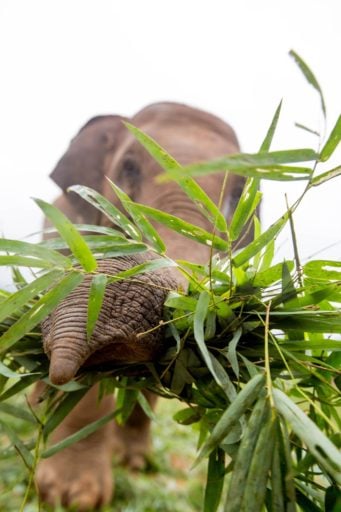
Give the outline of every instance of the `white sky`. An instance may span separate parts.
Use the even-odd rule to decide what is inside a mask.
[[[160,100],[179,101],[211,111],[231,124],[236,131],[244,151],[253,152],[257,150],[280,99],[284,98],[283,115],[272,148],[316,147],[316,138],[294,127],[295,120],[318,130],[322,126],[317,93],[306,83],[287,52],[294,48],[311,67],[322,86],[327,103],[329,131],[340,113],[341,95],[340,57],[341,45],[341,4],[340,0],[102,0],[0,0],[0,55],[1,71],[0,116],[0,233],[9,238],[20,238],[41,228],[41,213],[29,197],[36,196],[50,201],[58,195],[58,188],[47,178],[73,135],[88,118],[103,113],[133,114],[147,104]],[[303,259],[341,239],[341,178],[311,193],[295,216],[296,227]],[[263,186],[263,220],[266,227],[285,211],[284,191],[293,199],[299,192],[300,186],[269,182]],[[278,258],[291,257],[291,246],[287,233],[281,237]],[[320,257],[340,259],[340,244],[321,253]],[[0,286],[8,286],[9,276],[0,269]],[[340,162],[339,151],[323,171]]]

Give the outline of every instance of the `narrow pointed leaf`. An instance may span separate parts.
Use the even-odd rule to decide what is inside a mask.
[[[34,373],[18,373],[13,371],[9,368],[4,363],[0,361],[0,375],[1,375],[7,378],[11,378],[13,379],[22,378],[26,377],[30,375],[34,375]]]
[[[49,435],[63,420],[66,416],[77,404],[89,389],[85,387],[85,388],[66,394],[56,409],[54,409],[44,426],[43,431],[44,438],[46,439]]]
[[[44,247],[40,244],[34,244],[26,242],[19,241],[7,239],[0,239],[0,251],[4,251],[14,253],[20,256],[32,256],[42,260],[50,262],[58,267],[69,268],[72,266],[71,260],[65,256],[55,251],[48,249]]]
[[[117,416],[120,411],[118,409],[104,416],[98,420],[91,423],[87,425],[73,434],[67,437],[53,445],[44,451],[41,455],[42,458],[47,458],[81,440],[86,438],[112,420]]]
[[[310,85],[312,85],[318,93],[320,97],[321,105],[324,116],[326,117],[326,108],[324,99],[322,91],[320,86],[316,78],[313,73],[308,66],[298,54],[294,50],[290,50],[289,55],[293,58],[303,74]]]
[[[238,239],[242,231],[245,227],[252,214],[254,213],[261,199],[262,195],[258,190],[259,186],[259,180],[256,178],[248,178],[246,183],[241,197],[234,212],[230,226],[229,234],[232,241],[234,241]]]
[[[100,211],[112,222],[119,227],[132,238],[138,241],[142,239],[142,235],[136,227],[121,211],[102,195],[94,190],[86,186],[74,185],[67,190],[77,193],[79,195],[89,203]]]
[[[63,272],[59,270],[52,270],[52,271],[38,278],[7,298],[6,300],[1,303],[0,316],[0,322],[10,315],[11,315],[19,310],[24,306],[29,303],[29,301],[36,297],[43,291],[49,287],[59,278],[63,275]]]
[[[295,126],[298,128],[308,132],[309,133],[314,135],[318,137],[320,137],[320,133],[315,130],[312,129],[300,123],[297,123],[296,121]]]
[[[276,237],[283,228],[288,220],[288,214],[286,213],[279,219],[273,224],[263,233],[255,240],[247,246],[233,258],[234,266],[238,267],[242,265],[248,261]]]
[[[264,386],[264,375],[258,374],[252,378],[238,394],[235,399],[223,414],[215,426],[210,437],[207,440],[202,447],[197,459],[196,464],[200,462],[205,457],[215,448],[220,444],[227,435],[232,427],[237,424],[245,410],[257,399],[261,390]]]
[[[103,301],[106,288],[107,280],[107,276],[101,273],[94,276],[91,282],[88,303],[87,326],[87,339],[89,340],[91,337],[93,332],[100,313]]]
[[[3,413],[7,414],[15,418],[28,422],[37,426],[37,420],[33,415],[31,412],[29,412],[22,407],[18,407],[14,405],[6,403],[0,403],[0,412]]]
[[[136,208],[135,203],[131,201],[130,197],[124,192],[116,185],[112,181],[108,179],[111,186],[121,202],[123,207],[124,207],[131,217],[132,219],[143,234],[144,238],[150,241],[155,250],[161,254],[165,252],[166,247],[163,241],[156,230],[141,212],[139,208]]]
[[[272,120],[271,124],[263,141],[260,148],[260,152],[267,151],[269,151],[274,135],[278,122],[281,110],[282,104],[282,100],[281,100],[276,110]]]
[[[140,130],[129,123],[124,123],[135,137],[166,172],[176,171],[174,177],[177,183],[191,200],[196,204],[198,208],[203,214],[207,218],[216,226],[219,231],[226,232],[227,227],[225,218],[214,203],[199,185],[190,177],[185,175],[181,165],[170,155],[152,138]]]
[[[339,145],[341,138],[341,115],[340,115],[333,129],[320,154],[320,159],[322,162],[327,161],[334,152],[338,145]]]
[[[86,271],[94,271],[97,267],[97,262],[88,246],[82,236],[66,216],[54,206],[47,203],[39,199],[35,199],[35,201],[47,217],[57,229],[60,235],[68,245],[72,253]]]
[[[275,283],[281,280],[282,276],[283,263],[279,263],[261,272],[256,273],[255,277],[253,281],[253,286],[260,287],[265,287]],[[294,268],[294,261],[286,261],[286,264],[291,272]]]
[[[339,166],[331,170],[321,174],[317,176],[312,179],[310,185],[313,186],[318,186],[332,179],[341,175],[341,166]]]
[[[225,473],[225,454],[223,450],[218,448],[212,452],[209,457],[207,476],[207,480],[205,489],[204,500],[204,505],[203,512],[216,512],[218,508],[220,501],[223,488]]]
[[[278,389],[274,389],[273,394],[275,405],[278,411],[288,422],[295,433],[306,445],[309,450],[324,468],[335,478],[336,482],[341,483],[341,455],[336,447],[307,415],[286,395]]]
[[[117,281],[122,279],[126,279],[140,274],[147,273],[164,268],[177,267],[177,265],[175,261],[162,258],[157,258],[159,259],[154,259],[135,266],[127,270],[122,271],[118,273],[112,278],[108,278],[108,283]]]
[[[31,471],[34,466],[34,457],[28,449],[17,435],[15,431],[6,423],[0,420],[0,424],[1,428],[6,434],[9,438],[14,446],[16,450],[22,459],[26,467]]]
[[[189,223],[177,217],[148,206],[140,204],[135,204],[136,207],[143,213],[172,230],[186,237],[194,240],[199,243],[207,245],[223,251],[228,249],[228,243],[224,240],[216,235],[210,233],[199,227]]]
[[[51,262],[44,260],[29,257],[13,255],[5,255],[7,256],[0,255],[0,266],[13,266],[15,265],[19,267],[42,268],[50,268],[55,266],[55,264]]]
[[[23,336],[28,332],[29,332],[47,316],[56,306],[60,301],[64,298],[77,286],[83,281],[83,275],[78,272],[71,272],[52,289],[45,294],[42,298],[38,300],[34,306],[28,311],[3,334],[0,338],[0,352],[3,353]]]
[[[261,397],[254,406],[243,435],[238,451],[230,481],[226,499],[225,510],[229,512],[240,512],[240,509],[246,484],[251,459],[252,459],[258,436],[264,419],[266,402],[265,397]]]

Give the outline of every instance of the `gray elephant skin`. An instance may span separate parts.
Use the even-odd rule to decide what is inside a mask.
[[[142,361],[152,360],[156,355],[160,340],[156,334],[145,339],[135,336],[157,325],[162,315],[162,307],[168,290],[176,288],[182,279],[168,270],[143,275],[138,284],[123,280],[108,287],[100,315],[90,342],[86,340],[86,315],[89,284],[88,279],[60,304],[43,324],[44,347],[50,359],[50,380],[56,384],[62,384],[72,379],[80,368],[92,360],[104,361],[110,351],[110,357],[117,360]],[[93,118],[82,127],[52,172],[51,177],[63,191],[55,203],[74,223],[109,225],[108,219],[74,193],[67,193],[68,187],[76,184],[85,185],[97,190],[119,207],[106,175],[134,200],[178,216],[209,231],[211,227],[207,220],[173,181],[160,183],[155,179],[161,171],[158,165],[125,127],[123,117],[115,115],[104,115]],[[76,507],[81,512],[108,504],[113,496],[112,455],[133,469],[143,468],[150,445],[149,420],[137,406],[125,426],[121,428],[113,422],[106,425],[85,439],[39,463],[36,475],[37,486],[43,500],[53,506],[59,504]],[[231,127],[220,119],[206,112],[177,103],[156,103],[145,108],[128,121],[152,137],[182,165],[213,159],[239,151],[237,139]],[[114,409],[114,399],[108,395],[98,402],[98,388],[94,385],[52,435],[50,442],[55,443],[101,417]],[[161,226],[157,229],[167,245],[167,254],[174,259],[186,259],[193,262],[207,263],[211,249]],[[244,178],[229,174],[223,202],[228,221],[243,190]],[[145,260],[148,255],[135,255],[101,262],[100,270],[112,273],[131,267]],[[218,173],[199,178],[198,182],[214,202],[218,204],[225,173]],[[156,397],[146,392],[149,402],[154,405]]]

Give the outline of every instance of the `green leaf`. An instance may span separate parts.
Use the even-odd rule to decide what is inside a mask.
[[[141,234],[134,224],[116,207],[106,198],[91,188],[79,185],[75,185],[68,188],[68,191],[72,191],[79,195],[89,203],[104,214],[109,220],[120,227],[127,235],[136,240],[141,240],[142,238]]]
[[[177,171],[175,179],[178,184],[189,198],[193,201],[204,216],[222,232],[227,232],[227,227],[225,218],[214,203],[199,185],[190,177],[185,175],[181,165],[170,155],[152,138],[140,130],[129,123],[124,123],[135,137],[166,172]]]
[[[323,162],[328,160],[335,150],[340,142],[341,138],[341,114],[338,118],[336,123],[330,134],[330,135],[323,148],[320,154],[320,160]]]
[[[282,164],[295,163],[309,161],[314,161],[318,159],[318,154],[311,149],[303,149],[268,152],[263,151],[258,153],[252,154],[243,153],[226,156],[217,160],[184,166],[184,172],[192,176],[198,176],[216,172],[227,171],[244,176],[248,176],[258,178],[284,181],[296,179],[308,179],[312,173],[311,168],[286,166]],[[172,175],[175,175],[173,170]]]
[[[48,458],[75,443],[81,440],[86,438],[93,433],[115,418],[120,412],[119,408],[116,410],[89,424],[84,427],[76,432],[58,442],[47,449],[41,454],[41,458]]]
[[[235,267],[239,267],[251,259],[255,255],[264,247],[276,237],[283,228],[288,220],[288,212],[281,217],[256,239],[247,246],[234,257],[233,260]]]
[[[116,401],[116,407],[118,408],[119,412],[116,417],[116,420],[119,425],[124,425],[130,416],[134,409],[136,405],[138,397],[138,393],[139,393],[137,389],[130,389],[127,387],[123,387],[118,390]],[[123,382],[124,386],[127,386],[128,382],[128,378],[124,377]]]
[[[282,276],[283,268],[283,263],[279,263],[261,272],[257,272],[254,278],[253,282],[253,286],[260,287],[266,287],[277,282],[281,280]],[[285,261],[286,264],[290,272],[294,269],[294,261]]]
[[[268,269],[270,266],[273,260],[275,251],[275,240],[273,237],[273,239],[269,241],[265,247],[264,251],[262,254],[259,270],[261,272]],[[256,254],[255,257],[257,256]]]
[[[146,415],[151,421],[157,421],[157,418],[153,410],[151,405],[146,397],[142,391],[138,391],[137,400],[137,401],[139,405]]]
[[[139,208],[131,200],[129,196],[110,180],[108,179],[111,186],[121,202],[123,206],[130,215],[132,219],[143,234],[144,238],[150,241],[153,247],[157,252],[161,254],[165,252],[166,247],[163,241],[156,230],[152,225],[141,212]]]
[[[89,297],[88,302],[87,325],[87,339],[90,340],[100,313],[103,301],[107,283],[107,275],[100,273],[93,276],[90,287]]]
[[[282,100],[281,100],[276,110],[272,120],[271,124],[263,141],[260,148],[260,152],[269,151],[278,122],[281,110],[282,104]]]
[[[262,195],[258,190],[259,186],[259,180],[255,178],[248,178],[243,190],[241,197],[234,212],[230,226],[229,234],[232,241],[234,241],[238,239],[243,229],[246,225],[251,216],[255,211],[261,199]]]
[[[163,258],[157,258],[159,259],[154,259],[135,266],[127,270],[122,271],[118,273],[113,277],[108,279],[108,283],[115,282],[122,279],[130,278],[143,273],[147,273],[164,268],[177,267],[176,262],[172,260]]]
[[[275,429],[276,423],[271,411],[269,411],[268,418],[264,418],[262,426],[258,437],[249,468],[242,504],[240,511],[243,512],[249,512],[251,502],[253,512],[262,512],[266,490],[269,470],[272,462],[272,455],[275,438]]]
[[[43,435],[46,440],[49,435],[63,420],[70,411],[74,408],[87,392],[89,388],[85,388],[72,392],[67,393],[63,398],[55,409],[51,412],[47,421],[44,426],[43,431]]]
[[[229,512],[240,512],[240,509],[245,489],[248,474],[250,466],[250,460],[252,459],[257,440],[265,415],[265,408],[266,402],[265,397],[260,397],[254,406],[243,435],[238,451],[230,481],[226,499],[225,510]]]
[[[305,275],[309,277],[317,279],[330,280],[341,280],[341,262],[332,260],[315,260],[307,263],[303,267]]]
[[[5,364],[0,361],[0,375],[1,375],[8,378],[21,378],[26,377],[30,375],[34,375],[36,373],[18,373],[11,370]]]
[[[181,295],[177,292],[171,291],[168,295],[164,305],[167,307],[172,308],[188,311],[195,311],[197,307],[197,300],[193,297]]]
[[[68,245],[72,253],[86,271],[91,272],[97,269],[97,262],[88,246],[82,236],[66,216],[59,209],[52,205],[51,205],[40,199],[35,199],[35,201],[47,217],[57,229],[63,239]]]
[[[281,459],[281,456],[279,448],[279,441],[276,437],[273,453],[271,471],[271,498],[272,512],[285,512],[284,494],[282,470],[283,462]],[[277,434],[281,433],[280,432],[280,428],[277,429]]]
[[[239,367],[236,349],[238,343],[242,334],[242,329],[238,328],[234,333],[232,338],[228,345],[228,350],[226,354],[226,355],[237,378],[238,380],[239,378]]]
[[[318,186],[332,179],[341,175],[341,166],[339,166],[331,170],[321,174],[315,177],[311,180],[310,186]]]
[[[21,256],[26,256],[26,255],[35,257],[41,260],[50,262],[58,267],[69,268],[72,266],[71,260],[65,256],[55,251],[48,249],[44,247],[40,244],[35,244],[13,240],[7,239],[0,239],[0,251],[3,251],[15,253]]]
[[[31,471],[34,466],[34,457],[17,435],[15,431],[6,423],[1,420],[0,421],[1,428],[9,438],[22,459],[26,467]]]
[[[11,266],[16,265],[21,267],[42,268],[50,268],[55,265],[51,262],[44,260],[22,256],[12,255],[5,255],[7,256],[0,255],[0,266]]]
[[[35,280],[11,295],[7,299],[1,303],[0,318],[0,322],[4,320],[7,317],[18,311],[36,297],[44,290],[51,286],[55,281],[63,275],[63,272],[59,270],[52,270],[52,271],[40,277]]]
[[[286,419],[295,433],[306,445],[308,449],[325,469],[330,473],[339,484],[341,483],[341,456],[338,450],[335,446],[306,414],[279,389],[273,389],[273,396],[276,408],[281,415]]]
[[[322,110],[325,117],[326,117],[326,108],[324,99],[322,91],[320,86],[317,80],[314,75],[310,69],[300,56],[293,50],[288,53],[293,58],[303,74],[310,85],[312,85],[319,94],[321,103]]]
[[[226,241],[214,234],[212,234],[199,227],[189,223],[177,217],[151,207],[141,204],[135,203],[135,207],[139,209],[143,213],[172,230],[186,237],[194,240],[198,242],[220,250],[227,250],[228,244]]]
[[[190,425],[199,421],[202,417],[204,413],[204,409],[202,407],[198,406],[191,407],[178,411],[173,417],[173,419],[178,423],[182,425]]]
[[[308,132],[309,133],[314,135],[320,138],[320,133],[315,130],[312,129],[300,123],[297,123],[296,121],[295,126],[298,128]]]
[[[243,414],[252,404],[258,397],[260,392],[264,386],[264,375],[258,374],[248,381],[244,388],[240,391],[235,399],[225,411],[215,426],[210,437],[207,440],[202,447],[195,464],[196,465],[219,445],[227,435],[232,427],[237,424]]]
[[[46,293],[42,298],[38,300],[34,306],[28,311],[3,334],[0,338],[0,353],[4,353],[21,338],[43,320],[56,306],[60,301],[64,298],[77,286],[83,281],[83,275],[78,272],[71,272],[51,290]]]
[[[15,418],[26,421],[32,424],[37,425],[37,419],[34,417],[32,413],[27,411],[22,407],[18,407],[11,404],[5,403],[0,403],[0,412],[3,413],[7,414],[14,417]]]
[[[208,310],[210,300],[210,296],[208,292],[204,291],[200,293],[193,319],[194,336],[202,356],[207,366],[218,385],[223,389],[231,402],[236,396],[236,391],[225,370],[216,358],[209,352],[205,342],[204,329],[204,325]]]
[[[223,450],[218,448],[210,454],[208,465],[207,480],[205,489],[204,500],[204,512],[216,512],[218,508],[220,501],[223,488],[225,473],[225,454]]]

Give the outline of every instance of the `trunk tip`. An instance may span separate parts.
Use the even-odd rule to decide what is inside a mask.
[[[62,385],[68,382],[73,379],[77,372],[80,366],[78,361],[74,361],[63,357],[62,358],[60,354],[52,352],[51,357],[49,372],[49,377],[51,382],[55,385]]]

